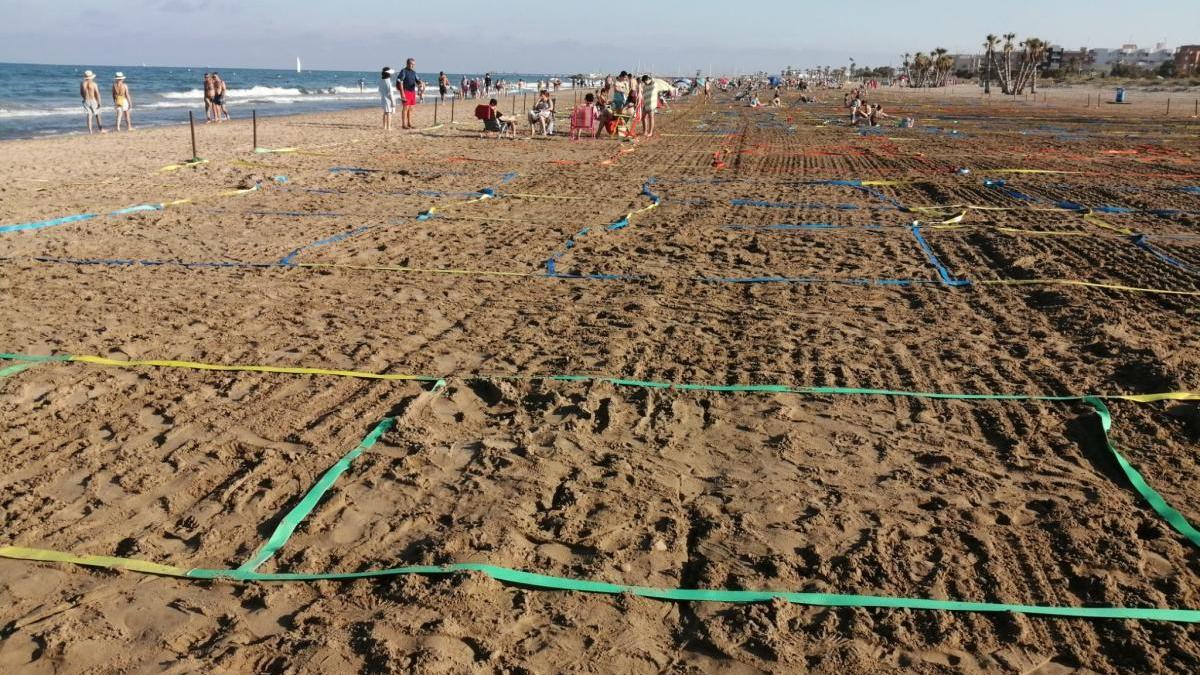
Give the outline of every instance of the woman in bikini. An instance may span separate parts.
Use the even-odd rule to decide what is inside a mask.
[[[131,119],[132,97],[125,80],[124,73],[117,72],[114,77],[114,82],[112,88],[112,94],[114,105],[116,112],[116,130],[120,132],[122,117],[125,121],[127,130],[133,130]]]

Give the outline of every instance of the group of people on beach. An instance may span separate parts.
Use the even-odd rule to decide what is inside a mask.
[[[206,115],[206,123],[213,122],[219,122],[230,119],[229,115],[225,108],[225,101],[228,88],[218,72],[204,74],[204,100]]]
[[[103,127],[101,114],[102,100],[99,88],[95,81],[95,72],[85,69],[79,91],[85,111],[89,133],[107,133]],[[230,119],[225,107],[226,85],[218,73],[204,73],[204,102],[207,122],[217,122]],[[123,120],[127,130],[133,130],[131,119],[131,111],[133,107],[133,97],[123,72],[115,72],[111,92],[112,101],[116,114],[116,130],[121,131]]]
[[[380,94],[383,111],[383,130],[391,130],[391,117],[395,110],[398,98],[401,106],[401,129],[415,129],[412,120],[412,112],[418,101],[418,90],[422,83],[415,70],[416,60],[408,57],[405,68],[395,73],[388,65],[382,69],[378,89]],[[442,73],[439,79],[443,80],[446,74]]]
[[[868,102],[862,90],[856,89],[844,95],[843,103],[851,112],[851,126],[857,126],[861,124],[872,127],[879,126],[878,120],[891,117],[883,109],[881,104],[872,104]]]
[[[95,74],[90,70],[86,70],[83,75],[83,79],[80,84],[80,94],[87,119],[89,133],[106,133],[101,120],[102,99],[99,88],[95,81]],[[123,119],[128,130],[132,130],[131,111],[133,104],[132,95],[126,82],[125,75],[121,72],[115,72],[111,91],[112,99],[116,115],[116,130],[120,132]]]
[[[573,108],[570,117],[572,138],[585,134],[594,138],[603,131],[613,136],[636,137],[639,121],[645,138],[653,137],[658,109],[664,104],[664,97],[676,94],[676,89],[666,81],[647,74],[638,78],[625,70],[616,76],[607,76],[596,90],[586,93],[582,101]],[[555,134],[556,103],[549,86],[540,90],[533,106],[526,113],[530,136],[539,133],[546,136]],[[499,108],[497,98],[491,98],[488,104],[477,106],[476,117],[484,122],[486,132],[516,137],[517,120],[505,115]]]

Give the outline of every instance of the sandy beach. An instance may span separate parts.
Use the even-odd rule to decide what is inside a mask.
[[[882,91],[872,95],[895,117],[913,116],[917,128],[850,129],[837,91],[818,92],[822,103],[753,110],[726,97],[673,104],[652,140],[483,139],[467,105],[418,108],[418,132],[381,132],[378,109],[260,120],[255,153],[248,119],[197,127],[198,165],[185,127],[0,143],[0,395],[5,461],[0,537],[0,668],[8,672],[929,672],[1048,673],[1194,670],[1200,662],[1200,542],[1162,514],[1125,467],[1189,523],[1200,523],[1200,348],[1200,123],[1176,103],[1165,117],[1159,91],[1128,106],[1082,104],[1082,90],[1047,90],[1046,101],[988,100],[960,92]],[[865,606],[850,595],[1059,608],[1045,616],[1024,612]],[[659,599],[644,588],[774,592],[781,597],[754,602]],[[211,571],[309,574],[370,572],[412,566],[422,568],[356,580],[231,580]],[[1062,609],[1194,610],[1162,619],[1061,617]]]

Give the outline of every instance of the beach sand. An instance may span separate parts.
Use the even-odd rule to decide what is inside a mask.
[[[457,126],[383,134],[377,109],[260,121],[259,146],[298,151],[254,153],[247,121],[197,128],[201,166],[162,170],[191,156],[187,127],[0,144],[0,227],[88,213],[99,217],[0,235],[0,352],[421,375],[413,380],[57,360],[0,377],[5,464],[0,544],[149,561],[180,569],[233,569],[253,556],[328,469],[387,419],[395,420],[333,483],[261,572],[349,572],[467,562],[630,586],[812,592],[1075,607],[1200,608],[1198,549],[1146,504],[1108,450],[1095,408],[1080,401],[945,400],[884,395],[667,389],[645,381],[999,394],[1120,394],[1199,390],[1200,238],[1200,152],[1196,121],[1132,106],[1043,105],[883,90],[875,95],[893,115],[914,115],[919,128],[863,135],[841,125],[840,92],[818,92],[826,104],[751,111],[726,99],[677,105],[660,119],[660,137],[635,143],[481,139],[465,105],[456,107]],[[200,581],[65,564],[0,559],[0,667],[9,672],[891,672],[1180,672],[1200,667],[1198,624],[909,609],[666,601],[504,584],[483,573],[284,583]],[[1200,419],[1195,402],[1110,400],[1113,442],[1163,498],[1194,523],[1200,518]],[[1058,284],[1008,285],[979,282],[1062,278],[1157,292]],[[1055,208],[1060,201],[1135,210],[1092,214]],[[885,185],[801,184],[818,180],[903,180]],[[1126,231],[1142,233],[1173,263],[1132,242]],[[165,208],[106,216],[144,203]],[[417,122],[432,127],[432,106],[424,105]]]

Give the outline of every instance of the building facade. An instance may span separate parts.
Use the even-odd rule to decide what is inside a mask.
[[[1115,65],[1133,66],[1152,70],[1175,58],[1175,52],[1159,42],[1153,50],[1147,49],[1139,49],[1136,44],[1126,44],[1118,49],[1099,48],[1090,51],[1093,61],[1089,70],[1110,73]]]
[[[1176,52],[1174,56],[1175,72],[1176,76],[1187,76],[1200,74],[1200,44],[1195,45],[1185,45],[1180,47]]]

